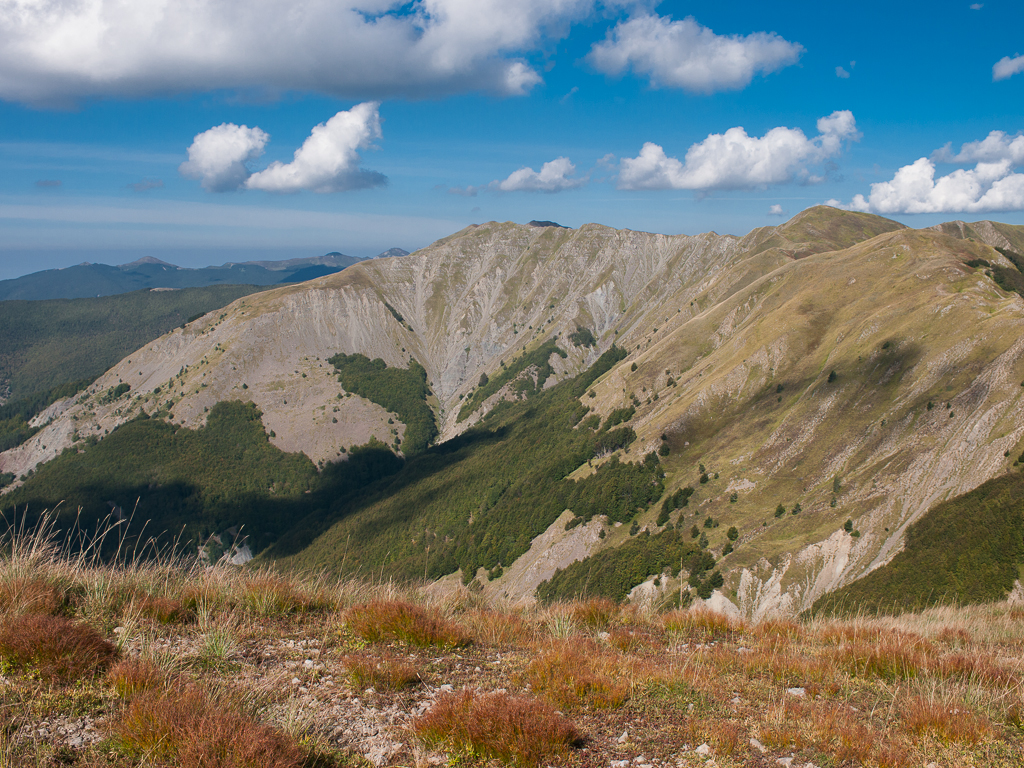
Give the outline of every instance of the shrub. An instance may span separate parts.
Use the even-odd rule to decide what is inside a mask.
[[[441,696],[430,711],[414,722],[413,731],[428,745],[445,745],[452,749],[521,765],[539,765],[566,753],[581,742],[581,734],[564,716],[557,714],[549,705],[528,697],[496,693],[477,695],[469,690]]]
[[[371,687],[377,690],[396,691],[412,687],[422,682],[418,669],[406,659],[391,654],[378,657],[352,654],[343,657],[342,662],[347,671],[353,687],[360,691]]]
[[[784,516],[786,512],[786,508],[780,503],[777,507],[775,511],[774,516],[777,518]]]
[[[430,613],[411,603],[400,601],[375,601],[353,607],[346,613],[345,622],[351,631],[361,638],[370,642],[383,642],[396,640],[420,647],[456,648],[470,644],[471,640],[459,626],[435,613]]]
[[[739,537],[739,533],[737,527],[733,526],[728,529],[727,533],[727,537],[731,542],[735,542]]]
[[[109,666],[117,654],[116,648],[104,639],[91,626],[64,618],[41,614],[17,616],[0,629],[0,658],[12,666],[37,672],[43,679],[68,682],[101,672]]]

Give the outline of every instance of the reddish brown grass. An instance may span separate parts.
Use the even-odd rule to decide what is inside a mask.
[[[148,595],[144,595],[136,602],[141,614],[162,624],[170,624],[179,622],[185,619],[188,614],[182,601],[171,598]]]
[[[615,708],[628,701],[631,687],[616,659],[605,654],[593,643],[572,643],[555,641],[544,647],[526,669],[524,677],[534,691],[541,693],[556,706],[563,708],[586,706],[602,709]]]
[[[294,582],[270,573],[259,573],[245,580],[241,587],[241,603],[244,609],[259,616],[270,617],[323,609],[325,606],[300,589]]]
[[[13,619],[0,629],[0,657],[15,667],[38,673],[42,678],[57,681],[70,681],[99,673],[108,667],[117,655],[116,648],[104,639],[89,625],[63,618],[40,614],[26,614]]]
[[[932,671],[936,674],[946,677],[987,685],[1007,686],[1012,685],[1018,685],[1020,681],[1015,673],[1001,664],[989,654],[978,652],[971,654],[953,654],[942,657],[932,664]]]
[[[569,612],[572,619],[578,623],[591,629],[605,629],[620,613],[621,609],[618,603],[608,598],[592,598],[588,600],[571,603],[569,607]]]
[[[918,736],[928,732],[943,740],[956,743],[973,745],[985,738],[992,731],[987,721],[970,710],[963,704],[953,704],[916,696],[906,702],[903,709],[903,721],[907,729]]]
[[[888,633],[880,637],[874,642],[862,640],[854,641],[840,647],[832,654],[832,658],[854,676],[869,678],[877,678],[889,681],[914,678],[929,666],[933,652],[930,646],[919,637],[900,633]]]
[[[461,617],[461,622],[475,643],[487,645],[508,647],[527,644],[534,639],[535,632],[529,624],[516,614],[486,610],[471,610]]]
[[[351,631],[359,637],[370,642],[400,641],[419,647],[455,648],[470,644],[472,640],[458,625],[435,612],[429,612],[411,603],[400,601],[376,601],[352,607],[345,615],[345,622]]]
[[[112,666],[107,675],[107,679],[119,697],[129,699],[144,691],[158,687],[165,682],[165,675],[163,671],[150,661],[138,658],[121,660]]]
[[[65,600],[61,590],[43,577],[18,577],[0,582],[0,609],[15,614],[56,614],[63,608]]]
[[[413,723],[414,732],[428,745],[436,746],[443,745],[454,750],[524,765],[539,765],[553,758],[565,755],[571,747],[581,743],[581,733],[563,716],[558,714],[546,703],[527,697],[496,693],[478,695],[466,690],[440,697],[431,710]]]
[[[650,644],[651,640],[648,636],[625,628],[616,628],[610,632],[607,639],[610,646],[623,653],[633,653]]]
[[[413,687],[421,682],[421,676],[417,667],[404,658],[391,654],[379,656],[351,654],[343,657],[342,662],[348,674],[353,687],[360,691],[370,688],[380,691],[395,691]]]
[[[697,608],[684,611],[677,610],[665,614],[662,619],[664,630],[692,642],[707,642],[715,640],[723,640],[741,633],[744,627],[742,622],[704,608]]]
[[[170,763],[183,768],[298,768],[304,764],[306,755],[291,739],[279,731],[258,723],[238,712],[225,702],[212,700],[194,686],[180,685],[169,689],[151,690],[142,693],[133,700],[115,728],[122,747],[132,754],[158,764]]]
[[[970,648],[973,644],[973,639],[970,633],[966,629],[951,627],[944,627],[937,636],[937,640],[956,648]]]

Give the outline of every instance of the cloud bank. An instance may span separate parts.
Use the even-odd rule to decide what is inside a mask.
[[[372,140],[382,138],[377,102],[368,102],[338,113],[325,123],[316,126],[300,148],[296,150],[291,163],[273,162],[264,170],[253,173],[248,166],[262,155],[271,136],[260,129],[226,123],[197,135],[188,150],[189,159],[178,168],[183,176],[200,180],[203,188],[212,192],[254,189],[275,192],[296,192],[306,190],[322,193],[352,190],[383,185],[388,181],[381,173],[361,169],[358,150],[372,146]]]
[[[1024,165],[1024,134],[1011,137],[1001,131],[993,131],[984,140],[963,144],[959,153],[953,154],[949,144],[932,154],[931,158],[922,157],[910,165],[901,167],[890,181],[874,183],[868,196],[857,194],[848,205],[832,199],[828,204],[847,209],[885,214],[904,213],[973,213],[1024,210],[1024,174],[1012,172],[1015,167]],[[956,170],[936,180],[936,162],[955,163],[977,163],[973,168]]]
[[[0,98],[30,103],[58,103],[96,96],[126,97],[193,90],[240,89],[313,91],[344,98],[418,97],[479,90],[514,96],[526,93],[542,79],[520,56],[566,34],[571,23],[594,12],[595,0],[309,0],[130,0],[11,0],[0,4]]]
[[[795,181],[814,183],[824,179],[811,173],[810,168],[840,154],[845,141],[855,141],[860,138],[853,114],[845,109],[817,120],[818,136],[810,139],[799,129],[776,127],[760,138],[749,136],[742,127],[734,127],[721,134],[713,134],[690,147],[683,161],[667,156],[661,146],[650,142],[644,144],[638,157],[621,159],[617,188],[630,190],[649,189],[688,189],[693,190],[748,189]]]
[[[734,35],[717,35],[691,17],[678,21],[655,15],[641,15],[620,23],[608,33],[607,39],[594,45],[586,59],[591,66],[605,74],[618,75],[628,69],[648,77],[652,86],[684,89],[691,92],[709,94],[717,91],[742,89],[748,85],[756,73],[769,74],[797,62],[804,49],[801,45],[787,41],[775,33],[758,32],[746,36]]]

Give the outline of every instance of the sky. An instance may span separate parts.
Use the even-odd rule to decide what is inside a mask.
[[[412,251],[474,223],[541,219],[576,227],[586,223],[668,234],[744,234],[755,227],[778,224],[809,206],[823,203],[880,214],[918,228],[953,219],[1024,223],[1024,7],[1019,1],[902,3],[867,0],[858,4],[588,0],[6,0],[0,4],[0,280],[86,261],[119,264],[149,255],[191,268],[234,261],[315,256],[332,251],[368,257],[395,246]]]

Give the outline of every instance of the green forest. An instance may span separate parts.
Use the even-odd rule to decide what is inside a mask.
[[[0,302],[0,383],[9,383],[8,402],[31,398],[65,384],[85,379],[91,382],[127,355],[183,323],[225,306],[238,298],[265,289],[257,286],[225,285],[169,291],[145,290],[98,298]]]
[[[833,614],[870,613],[896,613],[919,610],[932,605],[981,603],[1002,600],[1011,589],[1024,561],[1024,473],[1013,471],[1008,474],[988,481],[971,492],[936,505],[907,529],[905,548],[886,565],[841,589],[819,599],[812,608],[815,613]]]
[[[401,447],[406,456],[424,451],[437,435],[437,428],[434,413],[427,401],[430,392],[425,369],[414,359],[410,359],[408,369],[390,367],[380,358],[372,360],[361,354],[346,355],[338,354],[329,359],[329,363],[337,369],[339,381],[346,390],[369,400],[396,414],[406,427]]]
[[[537,590],[537,597],[546,602],[580,598],[605,597],[622,602],[632,589],[653,575],[670,572],[672,576],[678,576],[681,568],[688,570],[692,581],[699,585],[706,571],[716,564],[712,555],[675,529],[669,529],[653,535],[644,531],[616,548],[603,550],[556,572],[550,580],[541,583]]]
[[[554,371],[549,362],[551,354],[556,354],[564,359],[568,354],[558,346],[555,339],[550,339],[535,349],[522,355],[514,360],[510,366],[504,367],[491,378],[482,377],[480,383],[460,409],[459,421],[463,420],[473,413],[484,401],[510,382],[515,381],[513,388],[515,392],[524,394],[528,397],[543,389],[544,384]],[[536,367],[536,380],[529,374],[523,375],[532,367]]]

